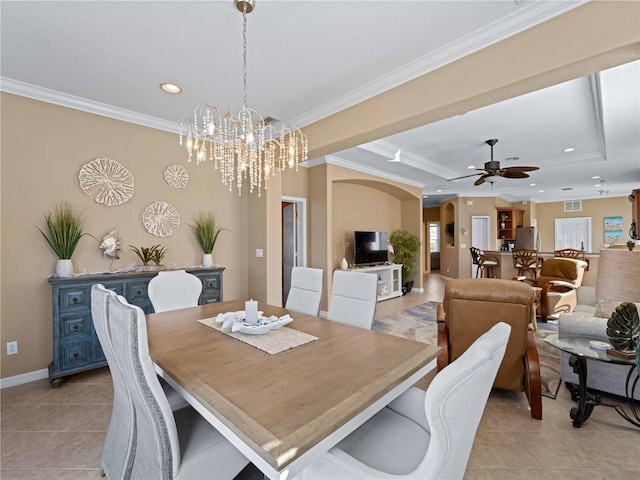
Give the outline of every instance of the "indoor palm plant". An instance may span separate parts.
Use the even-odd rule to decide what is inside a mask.
[[[216,221],[215,216],[212,212],[200,212],[194,219],[194,223],[190,226],[194,232],[199,243],[203,251],[203,266],[213,266],[213,261],[212,252],[215,246],[218,237],[221,232],[229,229],[218,225]]]
[[[394,256],[394,262],[403,265],[402,272],[404,286],[402,291],[410,292],[413,285],[412,278],[416,267],[415,262],[418,256],[420,248],[420,242],[418,237],[405,230],[396,230],[390,235],[389,243],[393,246]]]
[[[89,234],[84,231],[85,225],[85,213],[72,205],[68,202],[61,202],[54,207],[53,212],[49,212],[44,215],[46,226],[46,231],[37,227],[41,234],[58,257],[58,262],[56,268],[56,276],[63,277],[72,275],[73,271],[73,266],[71,261],[71,257],[79,241],[85,235]]]

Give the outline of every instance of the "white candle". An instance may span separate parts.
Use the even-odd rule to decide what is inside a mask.
[[[245,302],[245,322],[248,324],[257,324],[258,302],[251,300]]]

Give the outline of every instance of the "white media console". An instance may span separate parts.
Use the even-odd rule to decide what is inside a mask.
[[[357,272],[374,273],[378,275],[377,301],[381,301],[397,297],[402,296],[402,264],[382,264],[382,265],[355,267],[351,271]]]

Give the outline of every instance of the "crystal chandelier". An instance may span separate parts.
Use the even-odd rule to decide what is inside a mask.
[[[247,106],[247,38],[246,34],[247,16],[254,8],[254,0],[235,0],[236,8],[243,14],[243,104],[237,116],[233,116],[229,111],[223,113],[215,106],[200,103],[194,110],[193,117],[180,121],[180,146],[185,145],[188,152],[188,162],[195,156],[197,165],[206,160],[213,161],[214,169],[220,169],[223,183],[232,191],[235,184],[241,196],[243,181],[247,179],[251,194],[256,188],[260,197],[262,188],[266,189],[269,177],[288,168],[297,170],[299,162],[307,161],[308,149],[307,137],[296,127],[284,125],[278,129],[269,122],[264,120],[261,114]]]

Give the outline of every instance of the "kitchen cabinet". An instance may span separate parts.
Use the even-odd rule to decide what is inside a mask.
[[[514,208],[497,208],[497,238],[501,240],[515,240],[516,238],[517,227],[523,226],[523,210]]]

